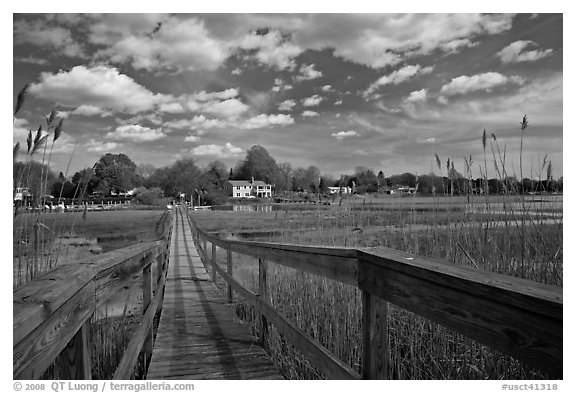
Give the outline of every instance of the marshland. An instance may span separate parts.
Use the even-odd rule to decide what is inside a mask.
[[[216,368],[236,364],[236,354],[220,352],[224,339],[213,312],[208,318],[205,292],[220,300],[219,315],[227,315],[226,326],[241,325],[248,348],[236,347],[242,355],[258,350],[268,363],[265,367],[287,379],[376,378],[403,380],[542,380],[562,377],[563,331],[563,14],[65,14],[13,14],[13,194],[12,260],[14,377],[53,379],[146,379],[158,331],[170,335],[158,353],[180,356],[189,363],[164,362],[161,368],[190,376],[233,376]],[[212,365],[190,351],[198,345],[211,354]],[[204,327],[210,338],[191,330],[199,320],[213,323]],[[182,298],[196,299],[188,323]],[[180,348],[181,339],[202,337]],[[189,365],[206,369],[206,374],[191,372]],[[172,314],[168,330],[158,326]]]
[[[193,218],[201,228],[225,238],[337,247],[390,247],[450,263],[514,276],[561,287],[563,283],[562,196],[537,196],[499,195],[474,197],[398,198],[384,197],[367,199],[357,196],[346,199],[340,206],[301,206],[275,205],[271,211],[237,212],[210,211],[193,213]],[[391,304],[388,323],[391,353],[390,375],[397,379],[524,379],[547,378],[544,374],[523,365],[519,362]],[[271,302],[287,317],[358,371],[361,363],[361,305],[360,290],[347,285],[272,264],[269,269]],[[323,378],[312,365],[277,334],[271,333],[268,345],[275,360],[286,376],[298,379]],[[234,254],[234,277],[256,292],[258,284],[258,260],[247,256]],[[255,315],[252,310],[238,299],[237,314],[257,330]],[[223,268],[226,258],[224,250],[219,258]]]

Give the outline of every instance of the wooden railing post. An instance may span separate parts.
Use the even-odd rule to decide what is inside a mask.
[[[216,282],[216,269],[213,267],[215,266],[217,262],[216,257],[216,245],[213,241],[212,243],[212,252],[211,256],[212,262],[212,280],[215,284]]]
[[[82,326],[66,346],[59,356],[60,362],[60,373],[59,378],[69,380],[88,380],[92,379],[91,360],[89,342],[89,332],[90,326],[89,324],[89,320],[82,325]]]
[[[149,265],[144,268],[142,276],[143,281],[142,286],[143,301],[142,314],[145,314],[148,307],[152,301],[152,272],[151,265]],[[152,355],[153,343],[153,329],[151,324],[146,336],[143,349],[144,353],[145,364],[149,364],[148,363]]]
[[[231,277],[233,277],[232,253],[228,248],[227,253],[227,274]],[[227,289],[227,293],[228,303],[232,303],[233,298],[232,297],[232,287],[228,282]]]
[[[145,314],[152,300],[153,291],[152,284],[152,276],[151,263],[143,269],[143,314]],[[143,347],[143,351],[145,362],[145,364],[148,364],[152,354],[153,346],[153,328],[152,323],[146,335],[146,338]]]
[[[267,262],[260,258],[259,259],[259,296],[262,301],[267,301]],[[260,320],[260,335],[259,340],[261,345],[265,344],[267,340],[268,323],[266,317],[263,315],[261,315]]]
[[[160,250],[160,253],[157,255],[156,260],[156,280],[155,287],[157,288],[158,283],[161,281],[163,273],[164,267],[164,262],[166,257],[165,250]]]
[[[363,337],[363,352],[362,375],[363,379],[389,379],[389,346],[387,316],[388,304],[385,300],[373,295],[366,291],[362,291],[363,317],[362,333]]]
[[[202,250],[203,248],[204,257],[208,258],[206,257],[208,256],[207,253],[207,241],[204,237],[203,241],[203,245]]]

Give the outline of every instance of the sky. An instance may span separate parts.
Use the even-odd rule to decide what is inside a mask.
[[[496,155],[506,152],[507,173],[520,177],[520,122],[526,113],[529,124],[523,135],[523,177],[545,177],[544,159],[551,160],[555,179],[563,175],[563,14],[216,14],[59,14],[13,14],[13,102],[24,84],[31,83],[25,105],[13,122],[13,142],[24,146],[28,130],[45,123],[44,117],[55,107],[64,121],[63,135],[54,146],[51,162],[52,170],[72,173],[95,163],[105,153],[126,153],[136,164],[148,163],[160,168],[184,157],[193,157],[201,166],[218,159],[232,168],[246,153],[254,144],[264,146],[278,163],[289,162],[294,167],[316,165],[322,172],[337,177],[361,165],[386,174],[446,172],[445,162],[450,157],[459,173],[465,173],[464,157],[472,156],[472,176],[479,177],[484,158],[481,136],[486,129]],[[488,175],[495,176],[491,144],[487,144]],[[442,170],[436,166],[436,153],[442,162]]]

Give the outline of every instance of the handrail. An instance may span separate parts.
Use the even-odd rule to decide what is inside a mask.
[[[512,356],[555,377],[562,378],[562,345],[563,301],[562,288],[496,273],[475,270],[464,266],[450,264],[384,247],[353,249],[223,239],[199,229],[189,213],[187,218],[194,229],[195,240],[205,260],[213,266],[213,271],[221,275],[231,288],[235,290],[270,321],[282,318],[268,302],[243,288],[231,275],[231,269],[225,273],[215,262],[215,247],[259,258],[261,271],[264,262],[271,262],[356,286],[362,291],[363,305],[363,334],[364,348],[362,378],[387,378],[387,363],[389,359],[386,321],[387,315],[387,302],[391,302],[497,350]],[[299,330],[294,345],[306,352],[305,333]],[[329,370],[328,377],[346,378],[346,372],[333,373]],[[212,258],[208,261],[207,242],[212,243]],[[333,355],[323,357],[328,363],[334,363]],[[358,375],[351,371],[347,376],[355,379]]]
[[[78,263],[58,267],[36,278],[13,292],[13,379],[39,379],[58,356],[63,361],[61,367],[61,379],[91,379],[90,355],[88,341],[89,321],[95,310],[127,283],[134,274],[143,270],[144,318],[129,344],[115,376],[119,379],[128,379],[132,373],[138,354],[143,345],[145,356],[151,357],[152,321],[162,297],[168,261],[172,214],[170,213],[163,229],[161,240],[137,244],[97,256]],[[156,283],[152,278],[152,265],[156,263]]]

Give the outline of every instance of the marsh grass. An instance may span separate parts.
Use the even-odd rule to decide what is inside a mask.
[[[208,212],[195,214],[194,218],[200,227],[214,231],[223,230],[222,235],[241,237],[245,234],[269,231],[270,236],[254,240],[310,245],[357,247],[371,247],[384,246],[434,258],[446,262],[523,278],[551,285],[563,286],[562,202],[540,196],[531,197],[510,193],[504,195],[486,196],[385,199],[368,202],[360,200],[322,210],[241,213],[235,212]],[[390,375],[395,379],[547,379],[546,375],[500,353],[390,303],[388,321],[390,348]],[[279,311],[357,371],[361,372],[361,310],[360,291],[347,285],[270,263],[268,274],[270,300]],[[325,377],[274,329],[270,328],[266,346],[276,364],[285,376],[292,379],[321,379]],[[258,264],[256,259],[233,253],[234,277],[252,291],[257,292]],[[238,317],[250,325],[254,334],[258,334],[257,316],[251,307],[236,297]],[[218,262],[225,263],[225,252],[218,250]],[[225,284],[221,279],[218,284],[224,289]]]

